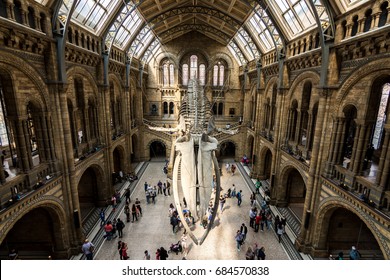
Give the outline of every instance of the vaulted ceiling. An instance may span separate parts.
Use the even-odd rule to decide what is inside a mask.
[[[337,15],[364,3],[370,0],[62,0],[34,0],[44,5],[51,7],[55,12],[53,21],[57,20],[62,26],[66,33],[68,22],[72,21],[101,37],[106,51],[110,52],[113,46],[125,51],[129,57],[135,57],[147,61],[156,54],[162,45],[189,32],[196,31],[228,47],[241,65],[259,57],[263,54],[274,50],[278,51],[283,49],[286,43],[308,31],[315,29],[324,37],[332,37],[334,32],[333,18]]]

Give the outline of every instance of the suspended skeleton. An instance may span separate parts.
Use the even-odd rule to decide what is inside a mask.
[[[214,119],[212,115],[211,106],[210,102],[204,94],[204,90],[199,84],[199,80],[191,79],[188,85],[187,94],[183,96],[182,102],[179,113],[179,125],[175,128],[163,128],[149,127],[150,129],[162,131],[179,132],[180,137],[178,137],[175,143],[175,149],[177,153],[175,160],[173,172],[173,184],[176,206],[182,221],[184,221],[178,193],[178,180],[180,179],[183,192],[183,194],[187,202],[187,206],[196,220],[198,221],[208,214],[209,203],[212,196],[213,177],[215,174],[216,182],[214,200],[212,212],[212,216],[208,224],[208,228],[200,239],[196,238],[192,233],[187,224],[183,223],[195,243],[200,245],[203,241],[212,225],[218,206],[220,183],[218,163],[214,152],[217,148],[219,140],[209,135],[216,131],[231,134],[237,133],[237,130],[224,130],[215,128]],[[180,177],[179,179],[179,168],[180,170]]]

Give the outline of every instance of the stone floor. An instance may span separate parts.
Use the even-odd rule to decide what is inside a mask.
[[[243,201],[241,207],[237,206],[237,200],[233,198],[227,200],[223,213],[219,213],[215,220],[214,226],[201,246],[195,245],[188,237],[189,251],[185,259],[196,260],[226,260],[245,259],[245,253],[248,247],[257,244],[265,247],[266,259],[271,260],[289,260],[288,256],[280,244],[278,243],[276,235],[273,230],[255,233],[252,228],[249,227],[250,191],[239,172],[232,176],[224,172],[221,181],[222,188],[226,190],[234,184],[237,190],[243,189]],[[126,223],[123,237],[121,240],[128,243],[130,259],[138,260],[143,259],[144,251],[148,250],[154,260],[157,247],[164,247],[167,251],[171,244],[177,242],[181,237],[183,229],[175,234],[172,231],[168,215],[168,210],[170,203],[174,203],[173,195],[169,196],[158,195],[155,204],[146,204],[143,185],[145,181],[153,185],[157,184],[158,180],[165,181],[167,176],[162,172],[164,162],[150,162],[148,167],[142,176],[138,181],[138,184],[130,199],[133,201],[138,197],[141,201],[143,211],[143,215],[137,222],[131,223]],[[117,248],[118,237],[110,241],[105,240],[102,246],[96,253],[94,259],[103,260],[119,259]],[[236,232],[244,222],[248,227],[248,233],[246,241],[239,252],[236,248],[236,243],[234,237]],[[172,253],[168,255],[170,260],[181,260],[185,255]],[[120,212],[120,219],[126,220],[123,212]]]

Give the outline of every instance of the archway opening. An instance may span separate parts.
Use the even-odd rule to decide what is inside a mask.
[[[41,207],[31,210],[20,219],[16,223],[7,234],[0,246],[0,251],[2,256],[8,256],[8,253],[14,248],[18,254],[18,258],[27,260],[28,259],[48,259],[49,255],[53,259],[67,259],[67,254],[64,249],[61,230],[61,226],[57,214],[51,209]]]
[[[150,148],[150,156],[151,160],[153,157],[154,159],[159,158],[164,158],[165,161],[166,155],[166,148],[165,144],[159,141],[155,141],[151,143]]]
[[[220,147],[220,157],[221,159],[228,158],[235,158],[236,147],[234,143],[230,141],[229,141],[222,143]]]
[[[384,259],[383,254],[378,243],[370,229],[367,226],[356,214],[344,208],[338,208],[329,211],[325,218],[324,223],[327,225],[321,233],[320,241],[319,243],[320,249],[326,249],[328,253],[336,255],[340,252],[343,252],[345,258],[349,258],[348,254],[352,246],[356,247],[362,255],[361,259]]]
[[[78,187],[79,205],[80,203],[81,216],[83,223],[87,220],[88,215],[96,208],[94,207],[100,206],[99,200],[100,198],[100,202],[104,200],[101,192],[103,192],[103,180],[101,174],[94,168],[90,167],[85,170],[79,182]]]

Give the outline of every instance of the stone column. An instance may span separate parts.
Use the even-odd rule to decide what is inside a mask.
[[[349,170],[352,171],[353,169],[355,159],[358,145],[359,141],[360,138],[364,136],[361,134],[363,129],[361,124],[357,124],[357,125],[354,137],[354,142],[353,144],[351,156]]]
[[[301,110],[298,110],[297,113],[297,123],[295,127],[295,134],[294,141],[297,146],[299,143],[299,138],[301,129],[302,115]]]
[[[28,155],[26,143],[26,139],[24,135],[23,125],[22,121],[18,120],[14,120],[14,125],[16,130],[16,134],[15,136],[17,144],[18,154],[18,160],[19,168],[25,172],[29,171],[31,169],[30,162],[27,157],[28,157]]]
[[[334,155],[334,162],[336,165],[341,163],[344,156],[343,154],[343,150],[346,131],[346,122],[345,118],[340,118],[340,122],[339,127],[337,134],[336,150],[334,151],[336,152]]]
[[[390,13],[390,5],[388,5],[387,9],[388,13],[387,20],[386,24],[390,24],[390,15],[389,17]]]
[[[389,178],[390,166],[390,158],[387,156],[385,159],[383,168],[380,180],[379,188],[383,190],[388,190],[390,189],[387,183]],[[387,149],[387,155],[390,155],[390,146],[388,146]]]
[[[292,116],[292,112],[291,108],[288,108],[287,126],[286,130],[286,134],[285,139],[286,139],[286,143],[287,145],[290,138],[291,128]]]
[[[308,117],[308,123],[306,133],[306,142],[305,146],[306,150],[309,150],[310,148],[310,144],[312,136],[311,137],[313,126],[315,126],[315,124],[313,122],[313,116],[312,112],[309,112]]]
[[[7,14],[7,18],[11,20],[15,21],[14,8],[15,4],[14,6],[13,0],[7,0],[6,4]]]
[[[359,125],[360,128],[357,141],[358,142],[356,146],[354,154],[353,159],[351,159],[351,166],[350,170],[352,170],[356,175],[359,171],[361,163],[364,158],[365,152],[364,154],[365,149],[364,145],[367,132],[367,125],[365,124],[361,124],[363,125]]]
[[[7,181],[6,180],[4,169],[4,167],[1,163],[0,165],[0,183],[3,184]]]
[[[339,118],[335,117],[333,121],[333,125],[332,134],[330,142],[330,147],[328,157],[326,170],[325,171],[328,176],[331,175],[332,170],[335,162],[335,158],[337,151],[338,145],[337,147],[336,141],[337,143],[337,139],[339,128],[340,122]]]
[[[24,7],[26,6],[22,4],[21,7],[21,14],[22,24],[28,26],[29,26],[28,17],[27,19],[28,15],[28,11],[27,7]]]
[[[32,155],[32,149],[30,141],[30,136],[28,130],[28,125],[27,120],[24,120],[22,123],[24,134],[26,144],[27,148],[27,160],[28,158],[30,168],[33,168],[34,166]]]

